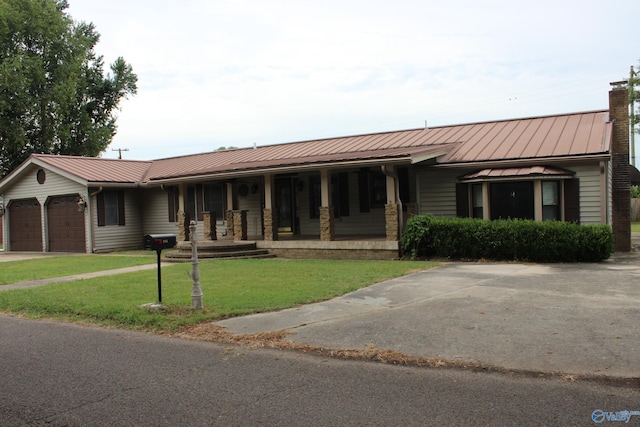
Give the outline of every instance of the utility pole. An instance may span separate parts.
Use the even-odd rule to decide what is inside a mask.
[[[117,151],[119,152],[119,156],[118,159],[122,159],[122,152],[125,151],[125,152],[130,150],[127,148],[118,148],[116,149],[112,149],[112,151]]]
[[[634,86],[635,78],[634,68],[632,65],[630,68],[629,89],[629,93],[631,101],[630,110],[631,108],[630,117],[630,140],[631,158],[631,162],[632,166],[636,167],[635,150],[635,90]]]

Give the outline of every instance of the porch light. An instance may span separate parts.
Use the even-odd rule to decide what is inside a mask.
[[[79,212],[84,212],[87,206],[87,203],[85,199],[81,196],[80,196],[78,201],[77,203]]]
[[[3,216],[5,212],[5,208],[3,204],[0,204],[0,216]]]

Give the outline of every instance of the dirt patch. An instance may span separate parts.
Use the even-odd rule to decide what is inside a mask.
[[[620,387],[635,388],[640,388],[640,378],[622,378],[603,376],[582,376],[556,372],[545,372],[508,369],[474,362],[456,361],[451,361],[438,358],[425,358],[408,356],[392,350],[377,349],[374,344],[367,345],[365,349],[354,349],[344,350],[319,347],[284,339],[293,333],[282,331],[248,334],[234,334],[226,330],[226,327],[211,323],[204,323],[186,327],[172,335],[178,337],[188,339],[230,344],[243,348],[254,349],[261,348],[298,351],[309,354],[346,360],[352,360],[369,361],[394,365],[433,368],[463,369],[478,372],[498,373],[533,378],[557,378],[571,382],[577,381],[594,382]]]
[[[471,368],[486,370],[486,367],[482,367],[478,364],[448,361],[436,358],[423,358],[407,356],[395,351],[378,349],[370,343],[365,349],[345,350],[324,348],[296,342],[284,339],[292,333],[285,331],[270,332],[251,334],[234,334],[227,331],[225,327],[210,323],[203,323],[185,328],[174,335],[182,338],[232,344],[247,348],[264,348],[299,351],[342,359],[375,361],[389,364],[410,366],[431,367],[448,367]]]

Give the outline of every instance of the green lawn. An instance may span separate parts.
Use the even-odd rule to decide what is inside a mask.
[[[56,277],[120,268],[152,263],[156,262],[155,253],[138,252],[121,253],[114,255],[83,255],[47,257],[36,259],[0,263],[0,285]]]
[[[640,232],[640,223],[632,223],[631,226],[631,231],[634,232]]]
[[[436,263],[412,261],[356,261],[271,259],[267,260],[246,260],[200,261],[201,285],[204,296],[205,310],[191,311],[192,280],[189,275],[191,264],[168,265],[162,269],[162,301],[169,309],[167,313],[152,312],[139,308],[141,304],[157,301],[157,273],[155,269],[113,276],[0,292],[0,311],[20,314],[32,318],[51,318],[158,332],[172,332],[181,327],[201,322],[251,313],[275,310],[331,298],[386,279],[432,267]],[[62,257],[57,262],[65,263],[77,257]],[[25,264],[31,270],[38,269],[38,264]]]

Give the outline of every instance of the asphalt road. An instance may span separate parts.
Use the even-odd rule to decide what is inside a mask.
[[[215,344],[121,331],[42,321],[33,321],[0,316],[0,425],[5,426],[164,426],[214,426],[260,426],[440,425],[596,425],[591,418],[595,410],[615,412],[640,410],[640,392],[637,386],[614,386],[600,383],[493,373],[392,366],[369,362],[344,361],[298,353],[267,350],[249,350]],[[633,415],[629,424],[640,424],[640,415]]]

